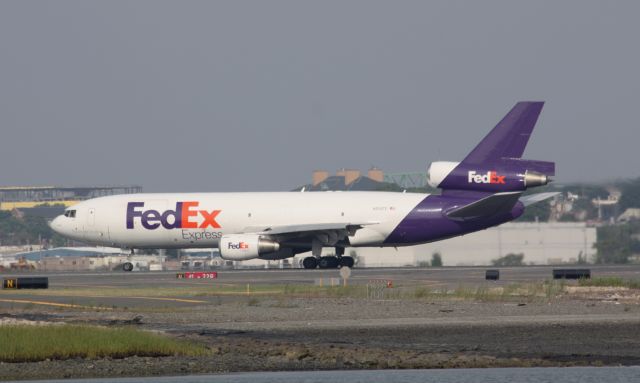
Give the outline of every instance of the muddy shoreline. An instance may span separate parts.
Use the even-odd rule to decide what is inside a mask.
[[[285,306],[280,300],[265,299],[259,302],[237,300],[213,306],[203,306],[188,312],[161,312],[51,311],[15,310],[1,314],[5,319],[94,324],[109,326],[128,325],[206,344],[213,354],[205,357],[136,357],[94,360],[76,359],[61,361],[56,360],[28,363],[0,363],[0,380],[178,375],[251,371],[366,369],[474,368],[497,367],[640,365],[640,306],[631,301],[623,304],[570,297],[547,302],[471,302],[371,301],[340,299],[290,299]]]

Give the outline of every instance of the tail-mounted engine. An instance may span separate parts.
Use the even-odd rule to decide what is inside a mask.
[[[443,189],[496,192],[509,191],[523,191],[531,187],[543,186],[551,182],[550,176],[555,175],[555,163],[551,162],[504,158],[490,165],[480,164],[476,166],[469,164],[462,164],[458,162],[433,162],[427,172],[427,179],[430,186]]]

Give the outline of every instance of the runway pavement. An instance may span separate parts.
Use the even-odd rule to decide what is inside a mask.
[[[315,284],[320,278],[328,285],[331,278],[339,278],[339,270],[262,269],[258,270],[218,270],[218,279],[189,280],[176,278],[176,272],[64,272],[0,274],[2,278],[25,276],[48,276],[50,289],[46,290],[0,290],[0,307],[41,306],[51,308],[72,308],[99,307],[106,310],[112,307],[162,307],[181,308],[220,302],[226,296],[243,294],[246,284],[252,293],[268,293],[271,286]],[[523,267],[500,268],[500,280],[496,282],[485,282],[485,273],[488,267],[399,268],[354,268],[349,281],[350,285],[370,283],[378,280],[391,281],[394,286],[423,285],[432,288],[455,288],[461,286],[473,287],[488,283],[501,285],[524,282],[533,282],[551,279],[554,266],[529,266]],[[583,266],[591,269],[592,277],[618,276],[627,279],[640,279],[640,265],[623,265],[619,266]],[[206,294],[208,287],[231,287],[230,291],[214,295]]]

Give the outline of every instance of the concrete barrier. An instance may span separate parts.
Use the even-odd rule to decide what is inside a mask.
[[[578,279],[583,278],[588,279],[591,277],[591,273],[590,269],[553,269],[553,279]]]
[[[500,274],[499,270],[497,269],[488,269],[490,270],[486,270],[485,279],[488,280],[499,280]]]

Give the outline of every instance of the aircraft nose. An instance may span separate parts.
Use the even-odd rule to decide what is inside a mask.
[[[64,216],[60,215],[49,221],[48,220],[48,224],[51,229],[60,234],[63,234],[63,226],[64,228],[63,221],[62,223]]]

